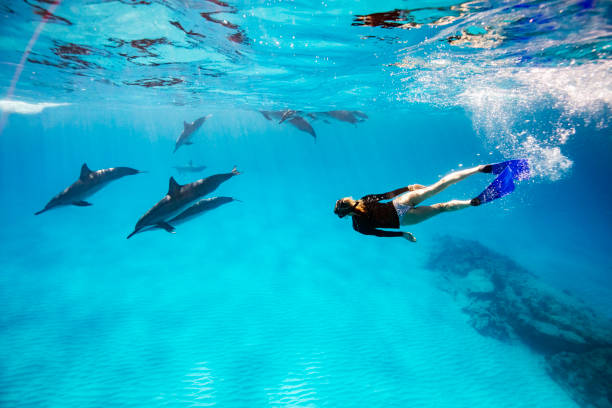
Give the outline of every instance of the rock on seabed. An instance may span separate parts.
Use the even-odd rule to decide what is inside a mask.
[[[547,357],[547,368],[549,375],[565,388],[575,401],[584,406],[603,407],[612,407],[612,348],[599,348],[592,351],[581,353],[563,352]]]
[[[612,321],[597,314],[578,299],[565,292],[554,289],[509,258],[486,247],[476,241],[443,237],[436,248],[430,255],[427,268],[439,272],[438,279],[441,288],[454,295],[469,318],[469,323],[482,335],[509,342],[519,341],[545,356],[548,374],[567,391],[577,403],[585,407],[612,408]]]

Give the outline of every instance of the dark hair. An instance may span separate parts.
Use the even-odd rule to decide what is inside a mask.
[[[353,211],[357,205],[358,204],[351,204],[344,198],[336,201],[334,212],[337,215],[341,218],[345,217],[347,215]]]

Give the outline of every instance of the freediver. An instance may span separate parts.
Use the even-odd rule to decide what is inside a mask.
[[[390,231],[379,228],[386,228],[399,229],[400,226],[417,224],[443,212],[453,211],[483,204],[505,196],[514,190],[514,180],[521,180],[529,177],[529,166],[525,159],[507,161],[493,164],[481,165],[471,168],[454,172],[444,177],[437,182],[429,186],[414,184],[381,194],[370,194],[356,200],[351,197],[345,197],[336,201],[334,212],[338,217],[342,218],[348,215],[352,216],[353,227],[356,231],[366,235],[372,235],[380,237],[402,237],[412,242],[417,242],[412,233],[403,231]],[[439,193],[448,187],[476,173],[491,173],[499,176],[478,196],[470,200],[452,200],[447,202],[420,206],[421,202]],[[392,201],[380,202],[392,199]]]

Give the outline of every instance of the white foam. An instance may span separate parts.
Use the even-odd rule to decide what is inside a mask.
[[[528,136],[516,150],[520,156],[529,158],[530,165],[533,173],[538,176],[547,178],[553,181],[559,180],[569,171],[573,164],[571,160],[561,153],[560,147],[556,146],[544,146],[532,136]]]
[[[53,103],[47,102],[31,103],[20,101],[6,99],[2,99],[0,102],[0,110],[1,110],[7,113],[30,114],[37,114],[48,108],[70,105],[67,103]]]
[[[505,158],[526,155],[538,175],[547,180],[558,180],[571,168],[572,162],[566,155],[566,145],[579,134],[577,128],[585,124],[604,129],[610,125],[609,111],[612,106],[612,60],[604,58],[607,20],[595,8],[588,16],[576,10],[572,1],[561,0],[558,4],[543,4],[536,9],[508,6],[504,3],[481,7],[479,3],[469,4],[462,19],[454,21],[417,44],[410,44],[399,52],[399,61],[393,65],[401,70],[392,74],[399,77],[398,92],[393,96],[395,100],[429,104],[442,108],[461,107],[472,117],[474,129],[483,139],[487,148],[498,150]],[[525,21],[535,24],[554,24],[556,30],[539,30],[537,35],[529,35],[537,26],[524,26]],[[526,33],[519,42],[512,33],[518,29]]]
[[[612,83],[611,79],[612,63],[605,61],[576,66],[550,67],[501,68],[491,74],[472,77],[456,102],[471,113],[475,129],[485,137],[488,143],[492,145],[506,157],[517,156],[528,157],[536,176],[553,181],[562,178],[572,166],[572,161],[560,150],[576,133],[576,128],[582,122],[588,123],[596,119],[599,127],[607,127],[609,119],[605,113],[612,105]],[[537,121],[533,119],[534,115],[538,117]]]
[[[561,110],[568,115],[584,115],[588,117],[612,105],[612,61],[603,61],[601,62],[561,67],[533,67],[509,73],[502,72],[502,76],[521,83],[529,88],[532,99],[550,96],[554,98],[555,107]]]
[[[603,61],[560,67],[517,67],[510,63],[497,66],[478,67],[471,63],[458,61],[447,64],[440,64],[443,56],[434,54],[426,59],[414,58],[407,56],[397,65],[408,70],[401,81],[406,87],[398,99],[429,103],[442,107],[460,106],[470,114],[476,131],[482,136],[488,147],[496,149],[505,157],[525,157],[529,159],[535,174],[541,178],[553,181],[562,178],[572,166],[572,162],[562,151],[564,145],[576,135],[576,128],[584,123],[592,123],[601,128],[608,127],[610,119],[606,113],[612,106],[612,61]]]

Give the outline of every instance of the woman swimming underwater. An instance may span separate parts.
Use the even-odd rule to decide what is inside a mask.
[[[483,165],[451,173],[430,186],[415,184],[404,187],[382,194],[375,194],[367,195],[357,200],[347,197],[337,200],[334,211],[341,219],[348,215],[352,216],[353,228],[363,234],[384,237],[402,237],[416,243],[416,239],[411,232],[381,230],[380,228],[398,228],[402,225],[411,225],[419,223],[443,212],[459,210],[471,206],[477,206],[508,194],[514,190],[514,180],[521,180],[529,177],[529,169],[527,161],[520,159],[493,164]],[[439,193],[451,185],[479,172],[499,175],[481,194],[470,200],[457,200],[425,206],[418,206],[421,202]],[[392,199],[392,201],[386,202],[380,201]]]

